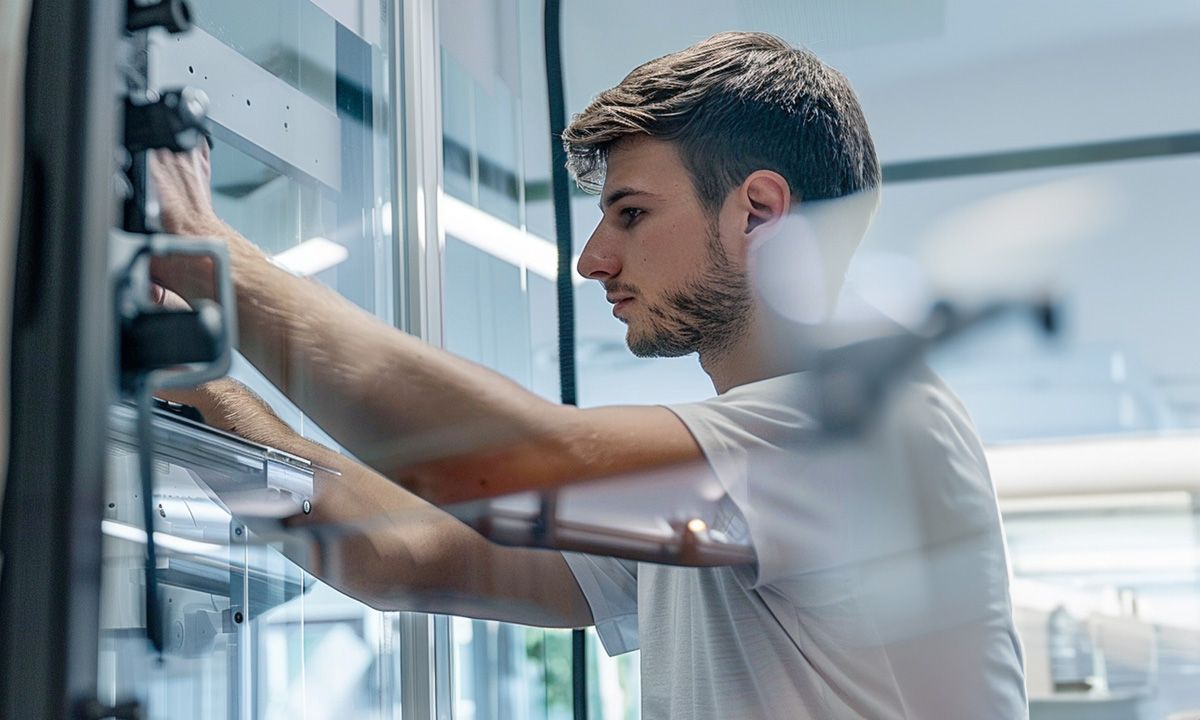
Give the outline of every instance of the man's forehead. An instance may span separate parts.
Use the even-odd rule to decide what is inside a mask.
[[[671,185],[687,180],[685,169],[674,144],[644,136],[634,136],[619,140],[610,148],[607,155],[604,184],[601,194],[602,203],[619,190],[634,190],[652,192],[666,190]]]

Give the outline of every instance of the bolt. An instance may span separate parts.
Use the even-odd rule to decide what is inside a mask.
[[[241,624],[244,618],[243,614],[240,610],[234,613],[233,619],[236,624]]]

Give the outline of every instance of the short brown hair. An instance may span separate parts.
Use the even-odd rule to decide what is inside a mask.
[[[879,186],[880,173],[874,147],[862,110],[847,80],[807,50],[794,48],[778,37],[764,33],[726,32],[637,67],[618,85],[600,94],[585,110],[574,117],[562,137],[567,152],[569,169],[582,189],[597,193],[603,183],[608,153],[613,144],[626,136],[643,135],[676,143],[702,205],[712,213],[719,209],[730,191],[757,169],[778,171],[788,182],[794,197],[802,201],[832,199]]]

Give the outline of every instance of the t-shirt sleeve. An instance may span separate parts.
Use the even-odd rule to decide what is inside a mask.
[[[810,452],[822,442],[816,421],[800,409],[811,406],[810,390],[794,376],[785,376],[753,384],[703,402],[669,406],[694,436],[719,483],[742,515],[757,557],[752,573],[745,577],[749,587],[760,587],[801,574],[845,568],[845,536],[849,521],[846,491],[855,492],[835,473],[823,472],[820,466],[829,466],[828,452]],[[831,587],[831,583],[809,583],[813,592]],[[822,597],[812,597],[811,602],[822,602]]]
[[[589,605],[597,633],[608,654],[613,657],[639,648],[638,623],[637,563],[633,561],[563,551],[564,557]]]
[[[902,571],[915,573],[937,560],[947,547],[962,548],[967,538],[990,534],[997,522],[994,497],[981,449],[958,401],[928,372],[904,381],[862,432],[848,436],[825,433],[809,410],[817,405],[816,387],[800,376],[785,376],[734,389],[712,400],[670,407],[696,439],[717,480],[743,516],[758,560],[744,582],[751,587],[773,586],[786,592],[795,605],[812,606],[835,602],[865,578],[880,582]]]

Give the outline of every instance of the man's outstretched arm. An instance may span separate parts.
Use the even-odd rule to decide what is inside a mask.
[[[239,347],[243,354],[323,428],[359,458],[422,497],[438,504],[521,489],[552,487],[575,480],[612,475],[700,459],[701,451],[681,421],[663,407],[633,407],[580,410],[547,402],[496,373],[428,345],[385,324],[315,281],[297,278],[270,263],[260,251],[217,217],[211,205],[207,148],[187,155],[157,154],[152,169],[160,194],[164,228],[176,234],[217,237],[228,242],[238,301]],[[156,278],[188,299],[207,294],[208,277],[193,264],[156,264]]]
[[[559,552],[508,548],[490,543],[459,521],[360,464],[329,449],[300,437],[253,393],[235,381],[222,379],[191,390],[163,392],[164,397],[196,407],[210,425],[311,460],[317,466],[312,514],[292,517],[288,523],[291,538],[282,548],[286,555],[333,587],[378,609],[446,613],[550,627],[580,627],[592,624],[591,612],[572,574]]]

